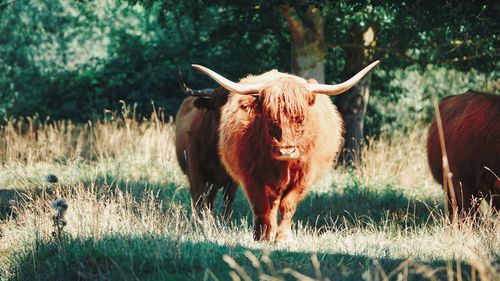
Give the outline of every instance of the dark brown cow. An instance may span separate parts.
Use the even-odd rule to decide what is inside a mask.
[[[231,179],[221,162],[217,151],[218,133],[221,106],[226,103],[229,92],[223,88],[199,90],[191,90],[180,80],[185,92],[192,96],[185,99],[181,105],[176,116],[176,152],[178,161],[183,172],[188,176],[194,212],[200,215],[203,210],[207,209],[212,212],[218,189],[223,186],[223,199],[224,203],[223,216],[224,220],[228,220],[237,189],[237,183]]]
[[[263,238],[269,241],[286,241],[292,238],[290,224],[298,202],[302,200],[307,193],[307,188],[332,167],[343,142],[342,136],[343,124],[340,116],[328,95],[340,94],[354,85],[379,62],[375,62],[346,82],[336,85],[326,85],[318,84],[290,74],[283,73],[273,70],[258,76],[249,76],[235,83],[202,66],[193,65],[213,78],[222,86],[231,91],[228,101],[222,108],[220,126],[219,154],[224,165],[230,174],[244,189],[253,211],[254,221],[254,239],[259,240]],[[278,208],[281,214],[281,223],[277,225]]]
[[[457,210],[460,217],[474,214],[479,204],[472,199],[487,198],[497,210],[500,210],[500,181],[493,173],[500,175],[500,95],[469,90],[464,94],[446,97],[439,103],[439,109],[442,121],[444,137],[454,191],[457,202]],[[438,183],[443,184],[442,156],[438,130],[435,119],[430,128],[427,143],[428,162],[433,176]],[[448,198],[450,214],[452,214],[452,207],[451,198]]]

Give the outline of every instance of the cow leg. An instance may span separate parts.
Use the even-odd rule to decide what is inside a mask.
[[[193,184],[191,184],[190,191],[192,199],[193,215],[195,215],[199,217],[203,217],[202,216],[203,211],[207,210],[208,206],[206,200],[206,195],[203,191],[199,190],[202,188],[193,188]]]
[[[500,179],[488,172],[484,177],[479,179],[477,185],[482,187],[482,193],[484,193],[485,200],[489,204],[493,211],[500,212]]]
[[[208,210],[213,217],[214,213],[214,209],[215,201],[219,187],[211,183],[206,183],[205,186],[206,191],[203,195],[204,203],[205,207],[204,205],[205,210]]]
[[[476,201],[479,195],[472,192],[471,191],[473,185],[469,182],[463,180],[453,179],[453,186],[455,194],[457,207],[457,217],[460,221],[465,218],[474,216],[477,210],[479,205]],[[449,193],[449,210],[450,214],[454,219],[453,208],[451,202],[451,196]]]
[[[223,217],[224,223],[228,223],[231,213],[231,207],[236,195],[238,184],[230,178],[224,187],[223,192],[223,200],[224,204],[223,213]]]
[[[500,179],[496,179],[492,193],[492,206],[496,212],[500,212]]]
[[[247,192],[247,196],[251,204],[254,218],[254,240],[258,241],[264,239],[271,242],[274,238],[276,232],[277,218],[277,212],[279,203],[279,199],[275,198],[268,198],[265,191],[258,188],[258,186],[251,186],[246,188]]]
[[[281,219],[275,241],[278,242],[280,241],[285,242],[291,241],[293,239],[293,235],[291,231],[291,224],[292,218],[296,210],[297,203],[302,200],[302,197],[304,189],[303,185],[296,185],[291,188],[291,190],[286,193],[281,200],[280,207]]]
[[[215,187],[211,184],[207,183],[203,177],[199,174],[195,173],[196,169],[192,169],[195,167],[190,167],[189,172],[190,170],[189,179],[190,185],[189,190],[191,194],[193,211],[193,215],[200,217],[204,211],[208,209],[210,210],[212,209],[209,203],[209,197],[211,190],[215,189],[215,195],[217,191]]]
[[[500,212],[500,194],[494,194],[492,193],[487,195],[484,199],[494,213],[496,213]]]
[[[254,220],[254,240],[258,241],[260,240],[273,241],[276,234],[277,222],[277,213],[279,204],[279,200],[275,200],[270,204],[266,204],[268,208],[261,208],[261,206],[253,208]]]

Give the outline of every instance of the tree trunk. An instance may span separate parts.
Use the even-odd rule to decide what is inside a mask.
[[[282,13],[291,28],[291,72],[306,79],[313,78],[320,83],[324,83],[324,60],[325,52],[324,29],[324,15],[312,5],[307,10],[301,17],[294,8],[284,4],[282,8]],[[335,102],[345,122],[345,147],[338,162],[354,168],[361,163],[361,150],[363,142],[363,133],[364,117],[367,108],[371,78],[369,74],[349,91],[338,96]],[[346,81],[370,63],[374,59],[369,47],[375,45],[375,35],[378,28],[375,24],[367,24],[363,30],[359,25],[354,25],[346,41],[353,43],[358,47],[347,48],[344,68],[342,78]]]
[[[308,7],[307,11],[300,17],[294,8],[284,4],[282,7],[282,13],[289,25],[291,30],[291,73],[307,79],[314,78],[320,83],[324,83],[324,56],[325,52],[324,35],[324,18],[320,10],[312,5]]]
[[[348,91],[336,97],[335,102],[344,120],[345,125],[345,145],[339,159],[339,163],[344,163],[345,166],[356,168],[361,164],[362,156],[363,133],[364,119],[369,98],[371,79],[371,74],[369,74],[356,85]],[[348,42],[352,42],[360,48],[355,47],[346,49],[345,66],[342,75],[343,81],[347,80],[357,73],[366,66],[373,61],[373,55],[368,46],[374,46],[375,42],[376,27],[372,24],[367,24],[363,30],[359,25],[355,25],[352,29],[347,40]]]

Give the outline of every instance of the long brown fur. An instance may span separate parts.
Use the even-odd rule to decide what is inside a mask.
[[[473,198],[477,199],[486,198],[496,210],[500,210],[500,181],[492,172],[500,176],[500,95],[469,90],[463,94],[446,97],[440,102],[439,107],[443,125],[443,130],[453,186],[456,198],[458,215],[461,217],[474,214],[479,205]],[[442,155],[436,122],[435,119],[430,128],[427,143],[427,152],[430,169],[436,181],[443,185]],[[448,204],[451,213],[451,198],[448,198],[450,204]],[[484,168],[488,167],[491,171]]]
[[[176,116],[176,155],[181,168],[188,177],[190,185],[190,191],[195,214],[199,214],[205,209],[212,211],[218,190],[223,186],[223,198],[224,202],[223,217],[226,221],[229,217],[231,208],[237,189],[237,183],[232,180],[221,163],[217,150],[219,120],[221,106],[227,101],[228,91],[223,88],[217,88],[210,98],[198,97],[189,97],[184,100]]]
[[[258,76],[249,76],[239,82],[265,84],[257,96],[231,94],[221,113],[219,151],[222,162],[230,174],[244,189],[252,208],[254,217],[254,237],[257,241],[263,238],[269,241],[289,240],[292,236],[290,224],[297,205],[307,194],[307,188],[326,172],[332,168],[342,144],[343,122],[336,108],[328,96],[309,92],[305,86],[307,81],[299,77],[273,70]],[[275,145],[288,146],[296,146],[301,156],[295,159],[283,160],[274,158],[272,150]],[[270,135],[273,130],[280,132],[281,137],[278,141]],[[277,214],[278,208],[281,214],[281,223],[277,226]]]

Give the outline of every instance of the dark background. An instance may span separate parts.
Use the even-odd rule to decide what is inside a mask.
[[[307,26],[307,12],[312,10],[325,22],[321,40],[325,53],[325,83],[339,83],[353,50],[370,52],[370,58],[383,60],[373,74],[364,130],[367,137],[396,129],[406,129],[418,122],[425,124],[432,119],[431,95],[439,97],[463,92],[470,89],[498,92],[500,87],[500,5],[495,1],[412,1],[408,3],[393,1],[174,1],[167,0],[122,1],[2,0],[0,4],[0,111],[3,120],[33,116],[41,120],[69,119],[80,122],[98,118],[110,118],[103,112],[107,109],[119,113],[123,102],[137,118],[148,118],[154,108],[173,116],[184,96],[179,89],[176,67],[181,66],[186,83],[193,88],[217,87],[213,81],[190,67],[192,63],[202,64],[236,81],[250,73],[258,74],[274,68],[286,72],[292,71],[291,28],[282,11],[290,7]],[[377,30],[373,41],[368,47],[351,40],[354,31],[365,29],[371,25]]]

